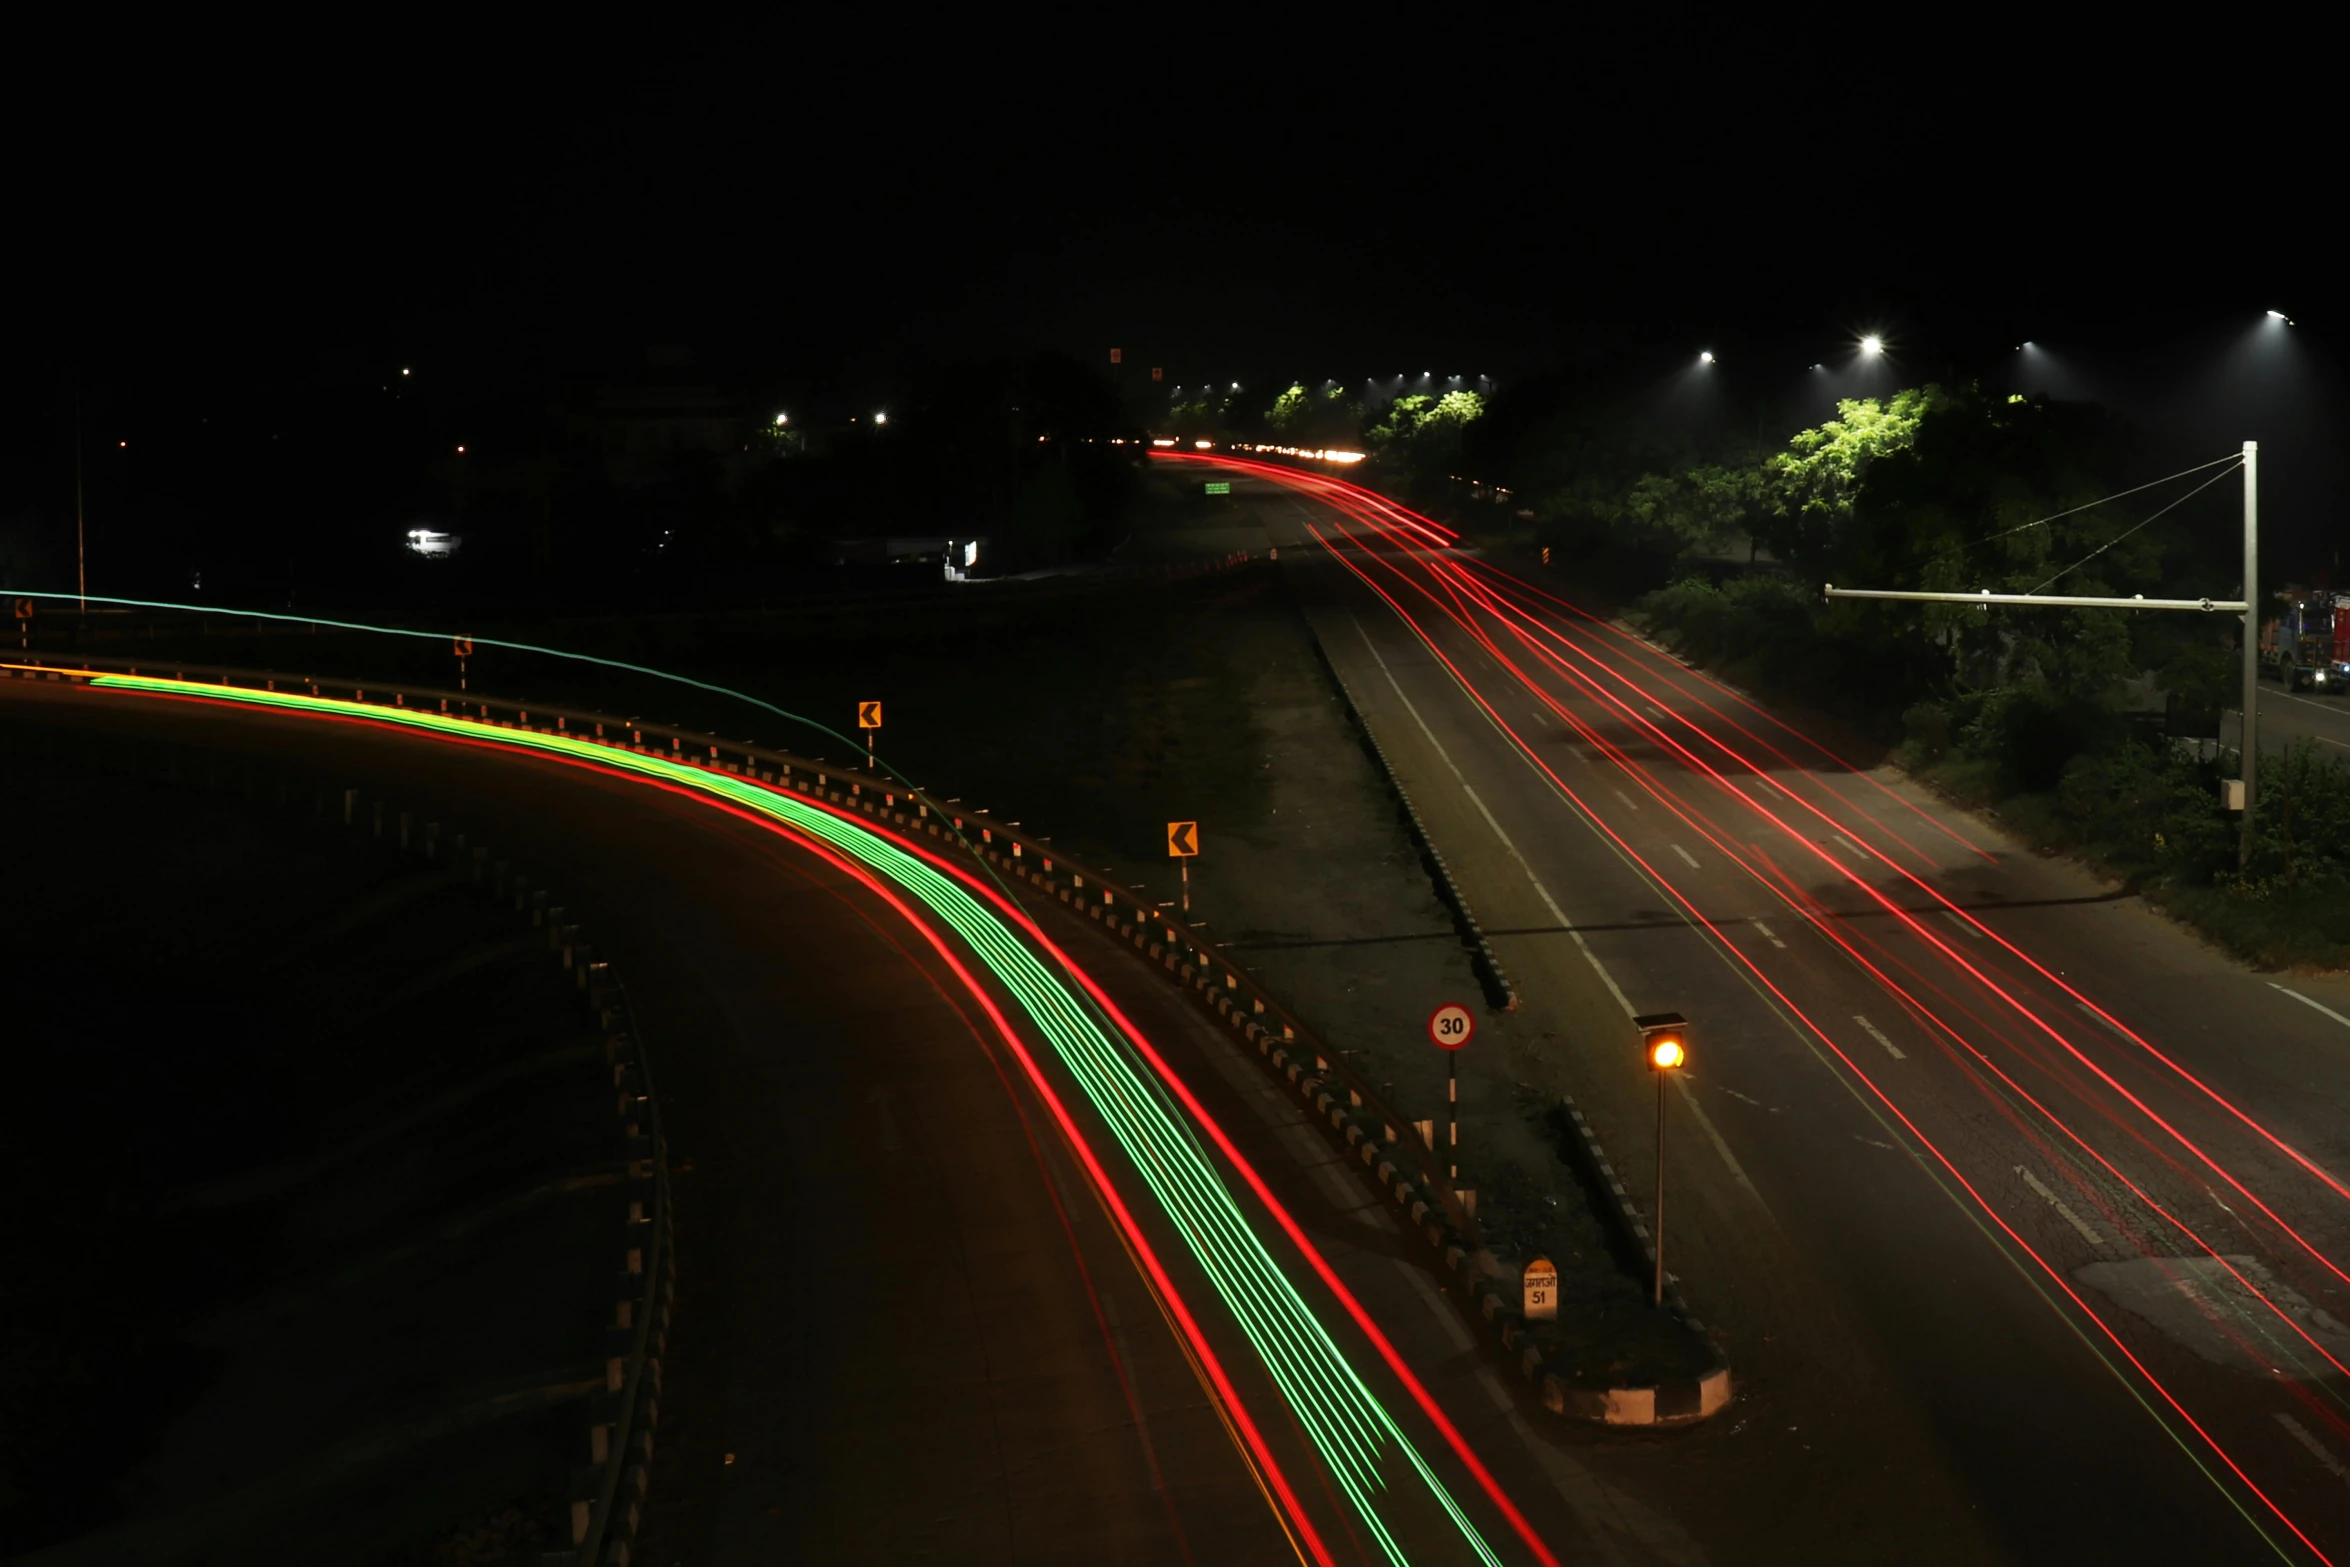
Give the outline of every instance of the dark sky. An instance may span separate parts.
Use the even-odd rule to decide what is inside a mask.
[[[2293,312],[2310,384],[2333,385],[2326,344],[2340,218],[2314,49],[2257,32],[2063,38],[2014,14],[2001,32],[1958,10],[1816,12],[1772,23],[1672,10],[1635,27],[1428,8],[1271,22],[1250,11],[1104,21],[993,11],[943,25],[926,9],[687,30],[494,36],[453,18],[338,34],[95,32],[16,66],[9,248],[34,260],[16,335],[17,397],[73,372],[152,397],[231,398],[412,362],[490,387],[519,370],[626,374],[658,345],[729,381],[849,405],[933,363],[1053,344],[1098,362],[1113,345],[1178,380],[1431,370],[1517,376],[1600,357],[1670,364],[1710,346],[1760,400],[1867,329],[1883,329],[1918,375],[1990,368],[2026,336],[2098,360],[2111,396],[2157,361],[2190,383],[2271,304]]]

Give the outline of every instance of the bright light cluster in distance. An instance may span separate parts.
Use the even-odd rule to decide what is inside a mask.
[[[1337,449],[1310,449],[1278,445],[1246,444],[1235,443],[1233,450],[1276,454],[1293,457],[1344,464],[1363,462],[1368,455],[1360,451]]]

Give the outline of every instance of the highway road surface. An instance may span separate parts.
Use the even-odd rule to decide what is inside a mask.
[[[1671,1445],[1573,1432],[1539,1409],[1483,1355],[1414,1240],[1241,1051],[1125,949],[1052,904],[1034,916],[904,849],[803,799],[583,742],[279,695],[199,701],[127,687],[0,679],[0,722],[133,736],[380,797],[467,834],[559,891],[626,984],[662,1089],[675,1171],[680,1279],[649,1508],[635,1559],[652,1562],[1699,1562],[1746,1559],[1735,1531],[1705,1542],[1681,1526]],[[1120,1020],[1094,1057],[1064,1046],[1104,1016]],[[1088,981],[1100,988],[1083,1006],[1053,1010]],[[1132,1068],[1121,1095],[1095,1087]],[[1202,1242],[1201,1212],[1226,1226]]]
[[[1653,1105],[1627,1015],[1673,1008],[1692,1019],[1692,1066],[1673,1094],[1672,1264],[1699,1315],[1721,1330],[1742,1381],[1737,1417],[1683,1439],[1678,1517],[1702,1539],[1744,1538],[1723,1560],[2222,1562],[2350,1560],[2350,993],[2341,979],[2252,974],[2073,867],[2040,859],[1890,773],[1856,771],[1755,705],[1559,597],[1556,578],[1519,579],[1455,548],[1449,534],[1351,486],[1238,461],[1207,458],[1251,498],[1318,637],[1396,767],[1523,999],[1465,1094],[1500,1095],[1512,1077],[1571,1091],[1593,1117],[1642,1209],[1652,1204]]]
[[[2290,691],[2265,681],[2260,688],[2259,703],[2261,748],[2264,753],[2282,750],[2292,739],[2305,736],[2315,741],[2319,751],[2339,761],[2350,761],[2350,697]],[[2240,745],[2240,709],[2222,713],[2220,741],[2231,747]]]

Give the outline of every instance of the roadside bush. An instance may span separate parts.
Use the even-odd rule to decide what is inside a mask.
[[[1912,705],[1902,715],[1904,735],[1912,748],[1916,762],[1927,763],[1940,759],[1949,751],[1951,730],[1949,712],[1941,703],[1921,702]]]
[[[2073,838],[2125,870],[2150,872],[2189,884],[2206,884],[2233,867],[2236,853],[2236,821],[2218,802],[2217,765],[2129,742],[2104,755],[2076,754],[2066,765],[2057,789],[2058,814]]]
[[[1968,749],[1996,763],[2010,788],[2039,792],[2056,788],[2069,763],[2085,751],[2093,751],[2114,735],[2115,719],[2100,706],[2067,696],[2036,680],[1989,691],[1963,736]]]
[[[2350,884],[2350,771],[2319,754],[2315,742],[2305,737],[2294,740],[2284,753],[2262,758],[2253,855],[2240,885],[2266,885],[2286,893],[2338,889]]]

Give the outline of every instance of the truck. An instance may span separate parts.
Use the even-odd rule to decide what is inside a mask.
[[[2262,648],[2265,669],[2290,690],[2336,691],[2345,688],[2344,659],[2350,651],[2350,594],[2316,592],[2285,598],[2279,618],[2263,627]]]

